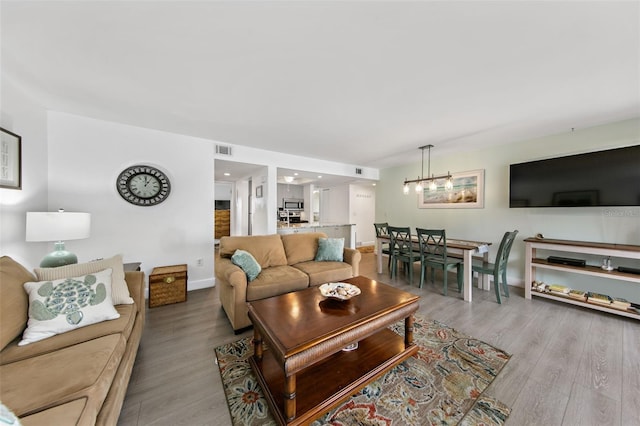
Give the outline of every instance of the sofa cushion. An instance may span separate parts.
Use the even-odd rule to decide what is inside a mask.
[[[111,297],[111,279],[112,271],[110,268],[103,271],[83,276],[50,281],[32,282],[25,283],[24,287],[29,295],[29,319],[20,346],[35,342],[58,334],[103,321],[119,318],[119,313],[115,310]]]
[[[315,259],[317,261],[328,261],[343,262],[344,238],[320,238],[318,241],[318,250]]]
[[[231,258],[233,264],[237,265],[244,271],[247,276],[248,281],[252,281],[260,274],[261,270],[260,264],[256,260],[250,253],[244,250],[236,250],[236,251]]]
[[[255,280],[250,282],[247,287],[247,301],[257,300],[287,293],[293,291],[303,289],[309,287],[309,280],[308,276],[299,270],[290,266],[278,266],[264,269]]]
[[[28,318],[27,314],[28,310],[28,297],[23,287],[23,283],[37,280],[28,270],[8,256],[2,256],[0,259],[0,290],[1,294],[0,299],[0,350],[4,349],[7,345],[17,337],[21,335],[26,326]]]
[[[89,341],[94,339],[112,334],[121,334],[128,340],[130,336],[136,319],[137,309],[136,305],[117,305],[116,308],[121,317],[117,319],[102,322],[85,327],[80,328],[23,346],[18,346],[19,338],[8,344],[0,354],[0,364],[6,364],[41,355],[47,354],[78,343]]]
[[[318,249],[318,238],[327,238],[327,234],[313,232],[311,233],[300,233],[283,235],[281,236],[287,259],[287,265],[293,265],[302,262],[314,260]]]
[[[130,295],[128,287],[125,281],[125,276],[121,254],[110,258],[98,260],[80,264],[75,264],[52,268],[36,268],[35,270],[38,281],[43,281],[54,280],[85,275],[111,268],[113,272],[112,279],[112,299],[114,304],[133,304],[134,302]]]
[[[248,251],[257,261],[263,269],[274,266],[280,266],[287,265],[287,260],[280,235],[275,234],[273,235],[247,236],[235,236],[231,237],[227,236],[221,238],[219,252],[221,257],[231,258],[235,251],[239,249]]]
[[[311,261],[299,263],[293,266],[294,268],[298,269],[309,276],[309,286],[315,286],[330,282],[339,282],[353,276],[353,270],[351,265],[343,262],[322,262]]]
[[[0,375],[2,382],[0,389],[0,399],[20,417],[27,416],[50,407],[86,397],[88,402],[85,408],[89,414],[89,421],[85,424],[93,424],[113,380],[125,350],[126,342],[122,335],[114,334],[78,344],[47,354],[0,366]]]
[[[86,411],[87,402],[87,398],[81,398],[65,404],[59,405],[32,415],[21,418],[20,422],[22,426],[62,425],[75,425],[90,424],[83,415]]]

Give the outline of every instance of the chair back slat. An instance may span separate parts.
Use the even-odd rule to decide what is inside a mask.
[[[388,231],[390,236],[391,244],[390,246],[391,250],[396,251],[400,253],[404,253],[411,252],[413,243],[411,238],[411,234],[410,227],[402,227],[388,226]]]
[[[421,255],[433,258],[447,259],[446,233],[444,229],[432,229],[416,228]]]
[[[385,236],[389,236],[388,225],[389,227],[388,223],[384,222],[386,223],[374,223],[377,238],[378,237]]]
[[[514,231],[505,233],[498,249],[496,256],[495,265],[499,270],[503,270],[507,266],[508,260],[512,246],[518,233],[518,229]]]

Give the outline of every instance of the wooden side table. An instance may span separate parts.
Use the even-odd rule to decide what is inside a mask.
[[[187,300],[187,264],[181,264],[179,265],[157,267],[153,269],[149,277],[149,308],[170,304],[184,302]]]

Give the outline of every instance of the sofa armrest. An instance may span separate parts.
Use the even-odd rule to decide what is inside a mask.
[[[125,271],[125,280],[127,284],[130,294],[136,304],[138,311],[144,313],[145,309],[145,276],[144,272],[140,271]]]
[[[353,270],[353,275],[354,277],[359,275],[359,264],[361,260],[361,254],[358,250],[349,248],[345,248],[343,254],[343,261],[351,265]]]
[[[229,258],[219,258],[215,260],[216,283],[221,303],[226,314],[235,332],[252,324],[247,315],[247,276],[241,268],[233,264]]]
[[[239,267],[231,262],[231,260],[226,258],[220,258],[216,260],[215,270],[216,277],[231,286],[239,290],[244,288],[246,292],[247,282],[247,277],[244,271]]]

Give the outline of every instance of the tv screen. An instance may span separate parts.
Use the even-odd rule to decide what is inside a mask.
[[[510,164],[510,187],[509,204],[510,208],[527,207],[573,207],[596,206],[640,206],[640,145],[626,147],[515,164]]]

